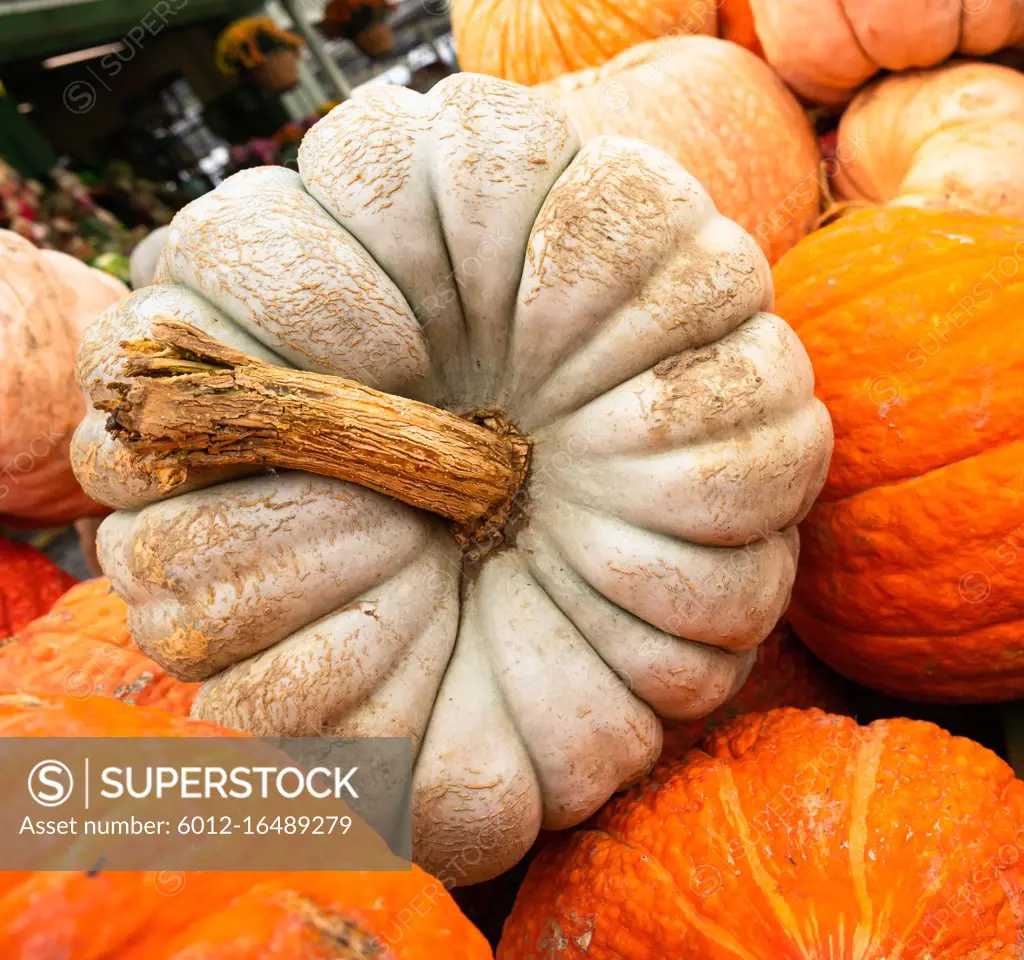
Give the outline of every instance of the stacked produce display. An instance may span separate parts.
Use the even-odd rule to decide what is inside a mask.
[[[3,521],[31,528],[78,521],[104,575],[78,584],[28,545],[0,543],[0,736],[404,737],[413,743],[413,869],[399,873],[181,873],[170,896],[153,874],[0,873],[0,956],[16,958],[488,958],[504,960],[1014,960],[1024,945],[1024,787],[1007,760],[1020,746],[994,727],[975,740],[953,734],[962,717],[1024,698],[1024,417],[1024,202],[1015,172],[1024,138],[1024,77],[1000,52],[1022,44],[1024,16],[1013,3],[930,5],[901,0],[597,3],[455,0],[451,15],[463,70],[422,95],[398,87],[370,87],[305,130],[293,165],[246,168],[182,210],[136,259],[134,293],[7,232],[0,234]],[[275,50],[251,41],[253,64]],[[871,721],[883,694],[891,712]]]

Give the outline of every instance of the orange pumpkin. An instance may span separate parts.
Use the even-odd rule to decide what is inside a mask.
[[[850,718],[786,709],[735,719],[677,764],[665,767],[602,810],[591,827],[552,841],[532,864],[498,948],[498,960],[776,960],[811,957],[850,960],[1017,960],[1024,937],[1024,786],[998,756],[970,740],[953,737],[933,724],[910,720],[882,720],[861,728]]]
[[[771,263],[812,229],[820,211],[819,151],[809,120],[790,93],[762,60],[735,45],[706,36],[661,40],[633,48],[600,68],[566,76],[539,89],[562,101],[584,140],[607,134],[643,139],[669,153],[706,188],[720,211],[752,233]]]
[[[94,317],[130,294],[128,287],[115,277],[95,268],[72,256],[53,250],[41,250],[40,255],[48,263],[52,273],[66,288],[71,301],[70,316],[76,331],[79,336]]]
[[[764,53],[757,35],[755,23],[749,0],[716,0],[718,15],[718,36],[743,46],[760,56]]]
[[[823,104],[843,104],[879,70],[899,71],[937,65],[958,53],[970,56],[984,56],[1008,46],[1019,45],[1024,39],[1024,5],[1018,0],[750,0],[757,34],[767,60],[800,95]]]
[[[483,938],[462,915],[439,881],[416,868],[398,872],[192,872],[176,873],[82,872],[0,873],[0,956],[7,960],[275,960],[370,960],[485,960],[492,954]],[[0,736],[138,736],[181,737],[238,736],[217,726],[96,697],[81,702],[57,697],[0,694]]]
[[[839,151],[834,187],[837,198],[872,203],[892,203],[921,207],[952,207],[1024,218],[1024,170],[1017,170],[1024,156],[1024,75],[1014,70],[988,63],[964,62],[929,70],[889,76],[860,92],[842,116],[837,138],[846,148]]]
[[[627,3],[599,0],[452,0],[449,13],[461,67],[466,71],[491,75],[529,85],[543,82],[570,72],[602,65],[616,55],[632,47],[668,34],[715,34],[717,30],[717,0],[631,0]]]
[[[815,367],[817,393],[831,411],[836,447],[825,488],[801,528],[801,558],[788,618],[799,636],[827,663],[861,683],[910,700],[991,701],[1024,697],[1024,502],[1021,467],[1024,457],[1024,327],[1024,220],[892,207],[856,212],[809,236],[775,266],[776,308],[796,329]]]
[[[46,613],[68,588],[75,584],[75,579],[53,563],[46,555],[29,544],[10,541],[0,537],[0,640],[12,635],[36,618]]]
[[[112,592],[109,580],[101,578],[77,584],[57,601],[49,612],[19,629],[16,635],[0,645],[0,690],[34,693],[64,694],[74,699],[84,699],[95,696],[117,699],[126,703],[158,708],[180,716],[187,716],[200,684],[182,682],[172,677],[140,651],[132,639],[127,626],[127,605]]]
[[[659,764],[674,763],[712,731],[737,716],[789,706],[801,708],[818,707],[831,712],[846,713],[850,706],[842,680],[815,658],[784,621],[773,632],[757,650],[757,657],[748,678],[740,690],[727,702],[700,720],[685,722],[663,720],[664,738]]]
[[[80,310],[74,290],[54,273],[52,258],[45,257],[31,243],[14,233],[0,230],[0,422],[4,428],[0,433],[0,521],[39,526],[57,526],[104,509],[84,495],[72,472],[69,453],[72,434],[85,412],[85,401],[74,380],[75,356],[78,340],[77,318]]]

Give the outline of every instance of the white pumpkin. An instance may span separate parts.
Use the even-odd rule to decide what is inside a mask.
[[[205,680],[195,715],[260,735],[408,736],[415,740],[414,839],[417,860],[438,874],[457,859],[457,882],[476,882],[507,869],[530,847],[539,830],[574,826],[657,759],[662,741],[658,716],[685,719],[707,714],[736,690],[789,599],[798,549],[797,527],[824,481],[833,440],[827,411],[814,397],[811,364],[792,330],[773,314],[770,270],[754,239],[717,212],[701,186],[666,155],[638,141],[600,137],[582,148],[560,108],[511,83],[461,73],[438,84],[427,96],[388,86],[342,104],[306,135],[295,172],[268,167],[240,173],[176,215],[153,286],[139,291],[89,329],[80,354],[79,377],[95,407],[74,439],[78,476],[93,496],[119,509],[99,530],[101,564],[130,606],[131,633],[148,653],[177,676]],[[408,502],[424,504],[436,479],[476,470],[472,447],[453,447],[463,426],[494,443],[530,445],[529,475],[512,483],[488,540],[374,490],[409,489]],[[286,429],[274,394],[337,389],[370,405],[370,414],[333,427],[341,445],[393,416],[372,409],[381,397],[338,377],[402,397],[412,419],[437,417],[440,426],[384,425],[389,440],[357,449],[387,471],[406,450],[423,465],[373,489],[341,479],[358,472],[347,449],[304,462],[295,432],[315,446],[333,416],[307,401]],[[186,432],[197,403],[180,398],[211,378],[235,377],[240,402],[220,418],[235,440],[167,441],[168,418]],[[205,367],[167,333],[182,322],[233,348]],[[283,451],[247,460],[228,455],[276,432]],[[241,381],[278,384],[257,397]],[[424,404],[473,417],[494,433]],[[314,472],[264,470],[299,464]]]
[[[136,246],[132,252],[129,261],[130,278],[133,289],[139,289],[152,283],[158,261],[163,249],[168,231],[168,227],[163,226],[155,229],[145,236]]]

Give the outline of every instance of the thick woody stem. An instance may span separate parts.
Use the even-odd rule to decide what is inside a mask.
[[[247,466],[300,470],[352,482],[455,521],[465,541],[491,535],[503,525],[528,469],[529,443],[510,426],[493,419],[494,430],[427,404],[384,393],[343,378],[275,367],[226,346],[187,324],[172,320],[156,321],[150,339],[122,344],[127,351],[126,380],[112,384],[116,398],[102,405],[111,414],[107,429],[140,457],[138,466],[156,476],[170,469]]]

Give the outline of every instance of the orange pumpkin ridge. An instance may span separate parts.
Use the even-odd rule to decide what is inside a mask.
[[[589,827],[551,841],[531,867],[499,944],[497,960],[776,960],[826,956],[837,960],[924,960],[1016,960],[1024,934],[1024,915],[1019,908],[1024,880],[1024,786],[996,754],[928,723],[902,719],[877,721],[866,727],[816,710],[783,709],[733,720],[678,763],[658,768],[653,776],[607,806]]]
[[[799,95],[818,103],[836,105],[847,102],[864,83],[881,70],[896,72],[941,64],[954,55],[985,56],[1007,47],[1017,47],[1024,38],[1024,7],[1016,0],[961,0],[941,3],[930,0],[903,0],[898,5],[885,0],[750,0],[756,32],[767,60]]]
[[[464,71],[487,74],[529,85],[547,81],[566,73],[602,65],[616,55],[639,44],[670,34],[716,34],[717,12],[715,0],[633,0],[628,5],[607,0],[457,0],[452,0],[450,13],[453,32]],[[737,23],[736,30],[742,34],[744,28]]]
[[[179,716],[187,716],[200,684],[183,682],[172,677],[138,648],[132,639],[127,624],[127,605],[114,593],[107,578],[99,578],[75,585],[57,601],[49,612],[22,627],[16,636],[0,645],[0,690],[42,694],[63,694],[80,700],[96,695],[142,706],[157,707]]]
[[[855,212],[807,238],[778,263],[774,271],[778,310],[796,329],[816,369],[816,394],[828,405],[835,431],[835,451],[824,491],[801,527],[801,561],[788,617],[801,638],[826,662],[859,682],[906,699],[981,702],[1024,697],[1024,557],[1024,497],[1024,420],[1020,415],[1024,390],[1024,343],[1018,318],[1024,313],[1024,222],[1008,218],[893,207]]]

